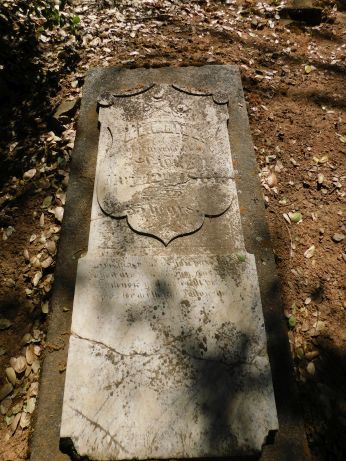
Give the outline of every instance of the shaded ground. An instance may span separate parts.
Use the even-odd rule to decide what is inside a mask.
[[[75,1],[64,10],[79,16],[81,21],[74,34],[66,28],[40,32],[41,20],[25,21],[26,14],[12,8],[22,2],[8,2],[2,5],[12,16],[12,21],[0,20],[2,34],[0,53],[5,65],[0,72],[0,88],[2,124],[0,167],[1,288],[0,295],[0,390],[9,380],[4,371],[11,366],[20,370],[19,362],[10,361],[12,357],[26,356],[24,370],[16,373],[15,388],[2,403],[0,421],[1,461],[27,460],[31,412],[36,397],[40,351],[45,347],[44,334],[62,211],[68,176],[68,164],[73,144],[77,104],[57,119],[52,116],[60,102],[80,97],[85,71],[92,66],[122,66],[126,67],[200,65],[208,63],[227,63],[240,65],[273,245],[284,293],[283,312],[291,325],[290,336],[309,443],[315,460],[341,460],[345,458],[346,400],[345,266],[346,262],[346,231],[345,182],[346,177],[345,64],[346,15],[334,9],[334,2],[321,2],[324,9],[324,21],[320,27],[308,28],[278,21],[277,2],[195,1]]]

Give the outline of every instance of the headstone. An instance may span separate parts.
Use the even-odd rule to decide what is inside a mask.
[[[87,254],[79,260],[73,310],[61,427],[62,445],[89,459],[104,460],[219,457],[258,454],[270,433],[278,428],[255,257],[245,249],[229,135],[229,93],[234,90],[227,66],[212,67],[208,75],[195,68],[195,85],[187,84],[182,71],[180,79],[171,80],[168,69],[154,81],[149,81],[152,71],[143,71],[143,84],[131,85],[131,81],[116,80],[112,89],[99,95],[99,114],[100,130],[88,249]]]

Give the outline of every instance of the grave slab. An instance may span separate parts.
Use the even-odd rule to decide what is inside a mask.
[[[82,459],[108,460],[141,458],[242,457],[248,454],[262,460],[306,459],[307,451],[294,382],[285,325],[280,309],[280,291],[263,210],[248,122],[238,69],[233,66],[205,66],[200,68],[124,69],[97,69],[90,72],[85,84],[58,260],[48,342],[60,346],[46,356],[43,368],[36,426],[32,443],[31,461]],[[263,319],[262,306],[264,311],[279,420],[279,430],[274,445],[265,445],[267,432],[278,428]],[[67,334],[74,297],[74,304],[62,420],[61,411],[65,376],[61,371],[67,356]],[[131,107],[134,98],[141,101],[140,110]],[[157,120],[153,120],[151,107],[155,99]],[[204,120],[194,129],[200,111]],[[133,180],[142,172],[144,181]],[[151,130],[147,132],[146,119],[151,122]],[[184,105],[182,98],[192,102]]]
[[[96,460],[150,459],[218,457],[259,454],[269,433],[277,430],[278,426],[255,258],[245,250],[228,130],[229,87],[222,80],[219,85],[193,83],[188,86],[182,81],[159,81],[136,86],[116,87],[98,97],[100,130],[88,251],[78,265],[66,377],[60,439],[80,456]],[[123,242],[129,236],[135,236],[130,246]],[[210,242],[218,235],[218,249]]]

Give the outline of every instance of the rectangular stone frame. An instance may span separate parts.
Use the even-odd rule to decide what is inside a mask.
[[[239,172],[236,178],[246,250],[255,255],[256,259],[268,341],[268,351],[271,365],[280,429],[273,444],[265,447],[260,460],[302,460],[308,458],[308,452],[294,377],[285,321],[281,308],[280,289],[268,229],[266,224],[261,190],[257,175],[257,169],[239,71],[237,67],[228,65],[178,68],[140,69],[131,70],[114,68],[104,69],[100,68],[89,71],[83,90],[83,98],[71,168],[71,173],[55,277],[55,282],[47,341],[48,346],[41,377],[39,400],[32,443],[31,461],[66,461],[70,459],[59,450],[59,436],[64,384],[64,369],[67,358],[70,325],[78,258],[87,249],[96,160],[98,145],[97,98],[102,92],[113,89],[120,80],[131,86],[159,81],[173,83],[182,78],[188,85],[195,86],[204,82],[216,86],[219,79],[228,79],[232,85],[229,97],[229,132],[234,168]],[[259,235],[263,241],[258,243]]]

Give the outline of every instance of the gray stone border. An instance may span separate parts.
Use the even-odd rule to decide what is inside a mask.
[[[55,281],[47,341],[48,349],[45,355],[40,383],[39,398],[31,444],[31,461],[70,461],[70,457],[62,453],[59,448],[59,435],[65,375],[63,371],[66,364],[73,298],[78,258],[87,248],[98,139],[97,97],[104,91],[111,90],[119,80],[133,86],[145,76],[147,82],[157,80],[160,75],[174,81],[174,75],[184,76],[188,84],[196,68],[192,67],[178,68],[139,69],[97,68],[89,71],[83,90],[83,96],[73,157],[62,231],[55,275]],[[230,95],[229,106],[230,119],[229,130],[234,167],[238,171],[237,184],[246,249],[250,253],[255,253],[268,341],[268,351],[270,359],[280,428],[273,444],[266,445],[260,461],[300,461],[308,459],[308,450],[294,376],[285,320],[282,313],[280,284],[278,279],[265,215],[261,189],[257,176],[257,167],[238,67],[214,65],[197,68],[200,76],[217,85],[217,74],[232,73],[235,83]]]

